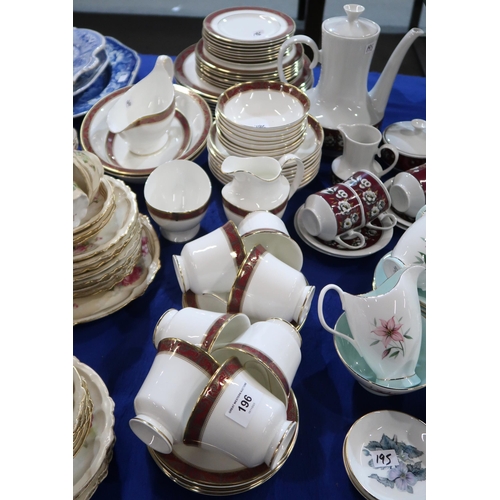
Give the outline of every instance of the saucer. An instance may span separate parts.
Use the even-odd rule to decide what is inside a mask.
[[[378,263],[375,269],[374,276],[372,284],[373,289],[375,289],[388,278],[384,270],[383,265],[384,260],[391,255],[391,251],[382,257]],[[424,291],[419,288],[418,293],[421,304],[421,306],[423,305],[425,312],[426,300],[426,291]]]
[[[424,500],[426,496],[426,424],[419,420],[405,413],[389,410],[369,412],[354,423],[345,437],[343,448],[343,459],[345,468],[349,478],[356,489],[366,499],[386,500],[405,499]]]
[[[85,115],[90,108],[105,96],[114,91],[132,84],[137,74],[140,64],[140,58],[136,51],[129,48],[114,38],[105,36],[106,42],[105,50],[109,58],[109,62],[105,69],[89,88],[73,99],[73,118],[79,117]]]
[[[326,242],[309,234],[300,221],[299,213],[303,210],[304,204],[297,211],[294,217],[294,225],[297,232],[300,237],[306,244],[319,251],[326,254],[342,258],[359,258],[371,255],[384,248],[390,242],[393,235],[393,229],[379,231],[363,227],[360,231],[365,237],[366,245],[358,250],[351,250],[341,247],[335,242]]]
[[[108,465],[111,460],[115,438],[114,430],[115,418],[113,413],[115,405],[109,394],[107,387],[97,373],[73,356],[73,364],[82,378],[84,378],[93,404],[92,426],[89,434],[73,460],[73,498],[88,499],[107,475]]]
[[[229,456],[218,451],[204,450],[194,446],[188,446],[181,443],[174,445],[172,453],[168,454],[162,454],[150,448],[148,450],[157,465],[168,477],[178,484],[189,490],[208,495],[230,495],[247,491],[263,483],[272,477],[284,464],[290,455],[297,439],[299,422],[299,413],[295,395],[291,389],[287,410],[287,419],[298,423],[294,437],[290,443],[287,450],[275,469],[271,469],[264,463],[255,467],[247,468],[237,462]]]
[[[145,175],[151,173],[158,165],[176,158],[181,158],[189,144],[191,134],[189,124],[186,118],[180,111],[176,109],[173,119],[168,129],[168,138],[166,144],[159,150],[154,153],[147,155],[138,155],[130,152],[127,142],[120,136],[108,131],[106,138],[106,151],[110,160],[124,172]],[[111,106],[116,100],[111,100],[108,104]],[[103,113],[106,113],[104,107],[102,107]]]
[[[142,227],[142,254],[132,273],[112,289],[73,300],[73,324],[88,322],[107,316],[126,306],[130,302],[144,293],[154,278],[161,265],[159,260],[160,248],[160,243],[148,217],[141,214],[140,219]]]
[[[393,211],[392,206],[387,212],[394,215],[397,221],[397,227],[402,228],[400,229],[406,230],[412,225],[415,220],[405,216],[394,210]],[[393,178],[387,180],[384,184],[388,191],[394,180]]]
[[[402,389],[391,388],[377,384],[375,374],[351,343],[337,335],[334,335],[334,345],[338,355],[344,365],[365,390],[371,393],[382,396],[402,395],[422,389],[426,386],[426,322],[424,314],[422,320],[422,338],[421,349],[415,372],[421,381],[418,385]],[[343,313],[336,322],[335,329],[340,332],[352,337],[345,313]]]
[[[176,108],[179,112],[176,123],[178,124],[176,137],[182,142],[182,137],[190,136],[189,144],[182,153],[180,144],[178,151],[181,155],[172,157],[172,149],[170,141],[157,153],[142,156],[134,155],[116,138],[113,142],[113,151],[121,161],[126,163],[126,166],[120,166],[109,158],[107,141],[109,130],[106,119],[107,113],[112,106],[115,99],[128,90],[129,86],[117,90],[104,97],[92,107],[83,120],[81,130],[81,144],[83,149],[97,155],[101,161],[105,172],[128,182],[136,181],[143,183],[148,177],[150,172],[159,165],[171,159],[184,159],[193,160],[202,152],[205,147],[212,117],[208,104],[194,92],[174,83],[176,102]],[[190,129],[183,131],[181,114]]]

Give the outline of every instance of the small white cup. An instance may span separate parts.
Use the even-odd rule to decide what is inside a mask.
[[[300,328],[307,317],[315,290],[315,286],[309,286],[303,274],[280,260],[269,252],[261,245],[257,245],[247,255],[232,286],[228,301],[228,312],[234,313],[243,312],[249,317],[251,322],[260,321],[275,317],[281,318]]]
[[[247,316],[242,314],[219,313],[188,307],[180,310],[172,308],[167,310],[158,321],[153,334],[153,343],[157,349],[159,342],[165,338],[178,338],[200,347],[208,352],[232,342],[250,327],[250,322]]]
[[[263,210],[252,212],[245,216],[238,225],[238,229],[245,247],[247,253],[258,244],[260,244],[276,257],[300,272],[303,264],[303,255],[299,245],[290,236],[285,224],[281,218],[270,212]]]
[[[225,293],[229,292],[237,274],[239,267],[245,258],[245,248],[235,225],[231,220],[221,227],[184,245],[180,255],[173,255],[173,261],[177,279],[182,292],[190,290],[195,294],[212,293]]]
[[[184,435],[184,444],[196,445],[204,449],[216,448],[226,453],[245,466],[251,468],[264,463],[271,469],[275,469],[287,450],[296,432],[297,423],[287,420],[285,404],[273,395],[253,379],[243,368],[240,362],[235,358],[229,358],[219,369],[208,384],[198,400],[187,423]]]
[[[194,405],[206,385],[219,366],[217,362],[204,350],[180,339],[167,338],[161,341],[158,346],[158,351],[147,376],[134,400],[134,405],[136,416],[130,420],[129,424],[133,432],[148,446],[161,453],[171,453],[174,444],[181,442],[185,426]]]
[[[248,373],[273,394],[280,399],[287,405],[291,386],[301,360],[301,337],[297,330],[287,321],[277,318],[272,318],[265,321],[260,321],[253,324],[244,332],[232,341],[224,346],[213,350],[212,355],[221,364],[230,357],[234,356],[238,358]]]
[[[210,293],[196,294],[190,290],[187,290],[182,296],[182,307],[192,307],[209,311],[221,313],[225,313],[227,310],[227,300],[230,293]]]
[[[426,192],[425,188],[426,182],[426,164],[413,168],[405,172],[398,173],[394,178],[392,183],[389,187],[389,191],[391,198],[393,209],[398,212],[408,217],[415,218],[420,209],[426,204]]]
[[[178,242],[184,242],[194,238],[199,231],[201,222],[207,211],[210,201],[212,186],[207,173],[197,164],[188,160],[172,160],[161,165],[154,169],[148,177],[144,186],[144,196],[149,214],[160,227],[161,234],[169,241]]]
[[[426,213],[416,220],[404,233],[389,255],[383,259],[383,268],[387,277],[390,277],[400,269],[418,264],[426,266]],[[419,277],[417,285],[421,290],[426,291],[426,272],[423,272]]]

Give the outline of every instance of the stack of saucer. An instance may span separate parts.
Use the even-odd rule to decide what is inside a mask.
[[[285,154],[294,153],[304,162],[304,174],[300,187],[306,185],[315,177],[319,170],[323,140],[323,131],[317,120],[308,114],[310,104],[306,94],[292,85],[268,81],[256,81],[236,85],[226,90],[219,96],[215,112],[215,119],[212,125],[207,142],[209,157],[209,167],[216,178],[226,185],[232,178],[221,170],[222,162],[229,156],[249,157],[266,156],[278,159]],[[296,162],[290,161],[283,167],[283,173],[291,183],[296,170]]]
[[[279,81],[277,62],[279,52],[282,45],[295,31],[295,22],[284,13],[270,9],[257,7],[232,7],[217,11],[207,16],[203,21],[202,38],[195,44],[184,50],[177,58],[175,68],[177,81],[202,95],[213,109],[221,92],[236,84],[254,80]],[[283,62],[283,70],[288,82],[305,91],[313,85],[313,74],[309,67],[310,61],[305,54],[301,45],[293,45],[285,55]]]
[[[73,298],[88,296],[102,291],[111,289],[129,275],[133,270],[141,255],[141,224],[136,200],[136,196],[124,182],[104,175],[101,181],[100,190],[85,218],[82,222],[82,226],[88,228],[84,233],[87,237],[83,238],[79,232],[78,239],[74,239],[73,250]],[[110,198],[114,200],[114,206],[107,202]],[[106,223],[94,221],[101,221],[106,218]],[[98,226],[97,230],[93,229]]]
[[[75,366],[74,365],[73,374],[73,457],[77,454],[83,444],[89,433],[91,428],[92,420],[93,405],[91,397],[87,387],[86,381],[80,375]]]

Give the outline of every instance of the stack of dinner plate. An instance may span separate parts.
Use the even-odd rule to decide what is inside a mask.
[[[278,66],[278,54],[283,43],[295,33],[295,23],[290,17],[281,12],[270,9],[257,7],[233,7],[217,11],[207,16],[203,22],[202,37],[198,42],[184,50],[176,60],[175,68],[177,81],[201,94],[214,110],[217,98],[225,89],[240,83],[257,80],[272,81],[279,81]],[[290,47],[283,57],[283,70],[288,82],[304,90],[313,86],[313,74],[309,67],[311,62],[304,53],[302,45],[298,44]]]
[[[300,158],[304,165],[304,175],[299,187],[304,186],[314,179],[319,170],[322,146],[324,137],[322,128],[317,120],[308,114],[310,104],[306,94],[294,86],[277,82],[256,81],[237,85],[229,88],[219,96],[215,112],[215,116],[207,141],[209,169],[221,183],[226,184],[232,180],[232,176],[222,172],[221,167],[224,160],[229,156],[250,157],[267,156],[278,160],[286,154],[294,154]],[[283,173],[291,183],[294,179],[297,166],[295,161],[289,161],[283,167]]]

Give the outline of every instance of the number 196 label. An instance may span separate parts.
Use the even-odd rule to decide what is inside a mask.
[[[373,450],[375,451],[370,451],[373,462],[373,466],[376,468],[387,467],[394,467],[400,464],[399,463],[395,450]]]
[[[262,398],[262,392],[255,388],[248,385],[245,381],[241,387],[236,397],[229,408],[226,412],[225,415],[242,426],[246,428],[250,421],[255,409]]]

